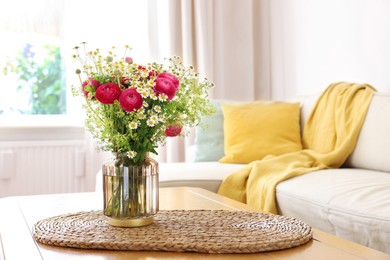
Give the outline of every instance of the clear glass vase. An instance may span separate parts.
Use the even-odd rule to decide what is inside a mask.
[[[104,215],[108,217],[108,223],[114,226],[134,227],[147,225],[153,223],[153,216],[157,213],[159,208],[158,165],[157,161],[149,157],[149,154],[147,154],[144,161],[136,163],[126,156],[117,156],[103,165],[102,169],[103,175]]]

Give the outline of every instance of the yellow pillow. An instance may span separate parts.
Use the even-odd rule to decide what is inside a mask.
[[[299,103],[276,102],[258,102],[237,103],[221,104],[224,116],[224,150],[225,156],[218,162],[243,164],[262,159],[268,155],[280,155],[286,153],[297,151],[302,149],[300,132],[300,107]]]

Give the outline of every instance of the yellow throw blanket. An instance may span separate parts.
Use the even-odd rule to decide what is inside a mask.
[[[277,184],[287,179],[320,169],[337,168],[342,165],[354,149],[370,103],[375,89],[369,85],[342,82],[330,85],[321,95],[313,108],[304,128],[302,140],[303,144],[303,150],[278,156],[268,156],[259,161],[255,161],[225,178],[217,193],[248,204],[261,211],[277,214],[276,197],[276,188]]]

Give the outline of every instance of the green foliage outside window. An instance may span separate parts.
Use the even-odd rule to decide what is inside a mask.
[[[4,75],[13,74],[17,76],[17,87],[18,95],[29,95],[29,109],[20,111],[23,114],[62,114],[66,113],[66,94],[63,64],[59,47],[54,45],[45,45],[38,47],[35,52],[33,45],[27,44],[16,55],[13,61],[8,62],[7,66],[3,70]]]

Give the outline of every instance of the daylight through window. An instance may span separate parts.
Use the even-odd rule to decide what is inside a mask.
[[[9,40],[7,46],[0,49],[1,71],[0,85],[6,89],[0,97],[0,115],[31,115],[54,114],[66,114],[66,88],[64,70],[65,72],[64,64],[61,54],[61,47],[59,39],[56,37],[43,36],[38,34],[16,33],[9,33],[7,39]]]

